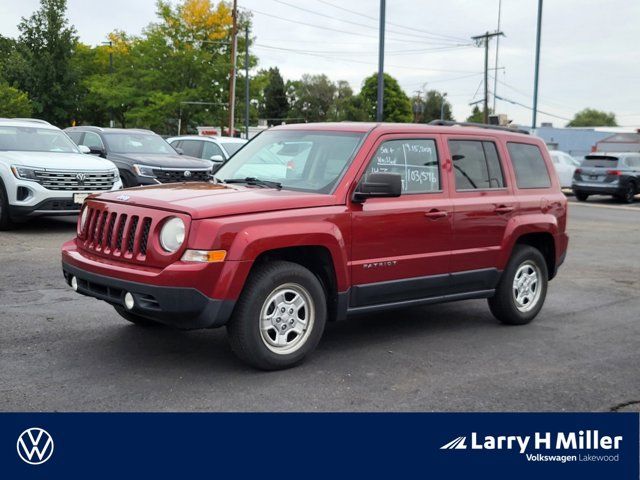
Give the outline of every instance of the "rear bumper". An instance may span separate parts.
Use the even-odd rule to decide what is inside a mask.
[[[600,184],[582,183],[575,183],[575,181],[572,185],[572,189],[575,194],[576,191],[584,193],[591,194],[615,195],[624,193],[624,187],[627,185],[620,183],[610,184],[606,184],[598,185]]]
[[[124,297],[127,292],[131,293],[135,301],[135,306],[130,312],[166,325],[187,330],[191,329],[212,328],[224,325],[231,316],[235,302],[231,300],[222,300],[209,298],[195,288],[158,286],[123,280],[93,273],[63,261],[62,265],[63,273],[66,281],[70,286],[72,277],[76,277],[78,285],[77,293],[105,301],[113,305],[125,308]]]

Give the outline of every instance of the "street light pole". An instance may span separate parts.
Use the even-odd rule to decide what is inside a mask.
[[[539,72],[540,54],[541,35],[542,17],[543,0],[538,0],[537,26],[536,43],[535,63],[534,82],[533,105],[532,124],[532,128],[535,129],[537,124],[538,93]]]
[[[441,106],[440,119],[443,120],[444,120],[444,111],[446,100],[447,93],[446,92],[442,94],[442,101]]]
[[[380,10],[379,43],[379,60],[378,67],[377,90],[377,104],[376,119],[379,123],[383,121],[384,93],[384,55],[385,33],[385,22],[386,0],[380,0]]]

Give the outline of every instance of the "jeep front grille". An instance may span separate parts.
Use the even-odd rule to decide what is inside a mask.
[[[153,169],[153,172],[159,182],[164,183],[172,183],[190,181],[208,181],[211,177],[210,170],[170,169]]]
[[[150,230],[152,223],[152,218],[97,209],[88,206],[89,211],[83,235],[83,246],[88,250],[104,254],[108,256],[130,258],[138,258],[146,256]]]
[[[84,192],[107,191],[112,189],[116,179],[115,172],[111,171],[65,171],[35,170],[36,179],[47,189],[61,191],[77,191]]]

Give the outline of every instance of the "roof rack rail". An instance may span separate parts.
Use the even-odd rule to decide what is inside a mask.
[[[467,122],[461,122],[445,120],[436,120],[429,121],[429,125],[444,126],[457,126],[472,127],[488,129],[504,131],[515,133],[525,134],[530,135],[529,131],[523,129],[504,126],[481,124],[483,123]]]
[[[9,121],[14,121],[27,122],[43,124],[47,125],[51,125],[48,121],[40,119],[32,118],[1,118],[0,120]]]

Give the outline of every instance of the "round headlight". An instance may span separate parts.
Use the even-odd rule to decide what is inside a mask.
[[[78,223],[77,231],[78,235],[82,235],[85,229],[86,224],[88,217],[89,209],[85,207],[82,211],[79,222]]]
[[[184,241],[185,235],[185,226],[183,221],[179,218],[175,217],[170,217],[165,223],[160,232],[160,242],[163,249],[170,253],[174,253],[180,248]]]

